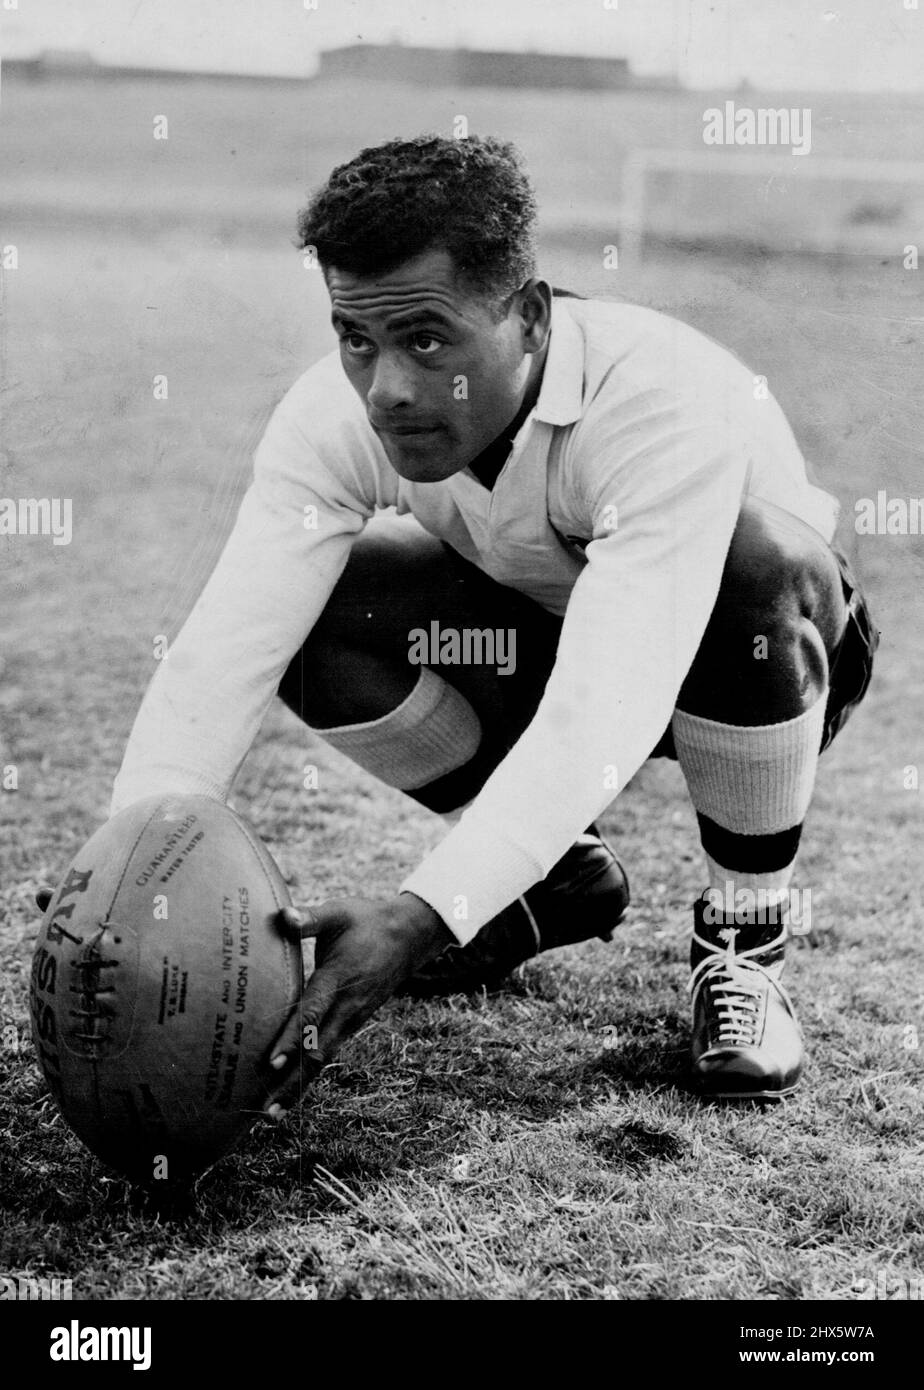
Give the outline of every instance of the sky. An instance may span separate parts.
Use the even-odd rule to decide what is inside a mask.
[[[924,0],[618,0],[12,0],[4,0],[0,15],[0,52],[5,56],[29,56],[47,48],[87,50],[100,61],[125,65],[301,75],[314,72],[319,50],[353,42],[398,40],[412,44],[571,52],[626,57],[639,74],[673,74],[690,87],[736,86],[743,78],[762,88],[924,91]]]

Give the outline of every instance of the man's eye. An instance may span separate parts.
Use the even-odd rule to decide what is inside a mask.
[[[416,351],[422,355],[432,355],[443,346],[442,340],[429,333],[414,334],[411,340],[413,346]]]
[[[341,336],[341,342],[352,355],[367,355],[372,349],[372,344],[360,335],[355,333],[348,333]]]

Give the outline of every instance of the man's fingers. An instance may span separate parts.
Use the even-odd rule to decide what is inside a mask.
[[[342,999],[329,1007],[320,1026],[306,1021],[304,1014],[299,1021],[301,1033],[301,1051],[298,1059],[292,1058],[290,1070],[286,1074],[283,1065],[284,1079],[274,1092],[265,1111],[273,1119],[282,1119],[286,1112],[301,1102],[306,1087],[317,1078],[320,1072],[341,1046],[366,1020],[362,1015],[358,1016],[347,999]]]
[[[300,1049],[302,1032],[301,1009],[300,1004],[295,1006],[284,1027],[273,1044],[270,1054],[270,1068],[274,1071],[283,1071],[296,1056]]]
[[[334,928],[343,928],[351,923],[349,910],[339,903],[328,903],[315,908],[301,910],[288,905],[279,910],[276,917],[277,925],[282,929],[298,936],[303,939],[316,936],[323,930]]]
[[[317,928],[314,915],[306,910],[304,912],[291,906],[287,906],[280,909],[276,916],[276,924],[280,929],[303,939],[316,934]]]
[[[328,1053],[321,1043],[325,1020],[338,994],[337,976],[321,967],[310,979],[303,995],[271,1050],[270,1069],[280,1074],[279,1083],[265,1109],[271,1114],[277,1105],[286,1106],[286,1102],[299,1095],[305,1078],[312,1079],[326,1062]]]
[[[270,1065],[273,1070],[282,1071],[289,1064],[296,1061],[304,1051],[318,1050],[320,1030],[337,994],[337,980],[331,978],[322,968],[311,977],[302,996],[272,1048],[270,1058]]]
[[[269,1055],[269,1066],[277,1079],[264,1110],[274,1118],[300,1098],[305,1086],[333,1056],[342,1041],[351,1034],[370,1012],[363,1002],[369,993],[364,973],[369,969],[368,949],[356,949],[355,936],[369,909],[361,900],[344,899],[328,902],[306,914],[290,906],[277,914],[279,929],[305,936],[320,937],[316,954],[317,968],[306,983],[300,1001],[288,1019]]]
[[[274,1090],[265,1108],[266,1115],[272,1120],[281,1120],[289,1110],[295,1109],[301,1102],[307,1089],[320,1073],[324,1064],[323,1058],[306,1063],[298,1068],[294,1068],[292,1072],[280,1086]]]
[[[366,1020],[365,1012],[358,1013],[354,1002],[348,999],[344,999],[330,1008],[321,1026],[317,1040],[321,1054],[325,1059],[332,1058],[346,1040],[361,1027]],[[303,1042],[304,1047],[312,1040],[309,1036]]]

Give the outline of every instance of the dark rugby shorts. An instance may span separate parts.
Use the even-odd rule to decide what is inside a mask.
[[[563,620],[520,592],[499,584],[443,541],[447,556],[456,573],[456,578],[468,588],[478,609],[491,615],[490,625],[516,627],[518,654],[515,673],[497,679],[510,712],[517,711],[520,730],[531,720],[553,666]],[[869,606],[847,558],[835,547],[831,547],[839,568],[848,615],[844,633],[829,669],[829,691],[820,752],[826,750],[864,697],[869,686],[880,635],[871,618]],[[677,759],[669,727],[649,756]]]

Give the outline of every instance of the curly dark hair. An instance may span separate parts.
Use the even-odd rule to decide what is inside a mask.
[[[315,193],[298,218],[298,246],[314,248],[323,270],[333,267],[359,276],[387,271],[430,249],[447,249],[464,280],[484,296],[506,300],[535,270],[535,197],[515,146],[491,137],[444,138],[427,134],[410,140],[396,140],[362,150],[353,160],[334,169],[325,186]]]

